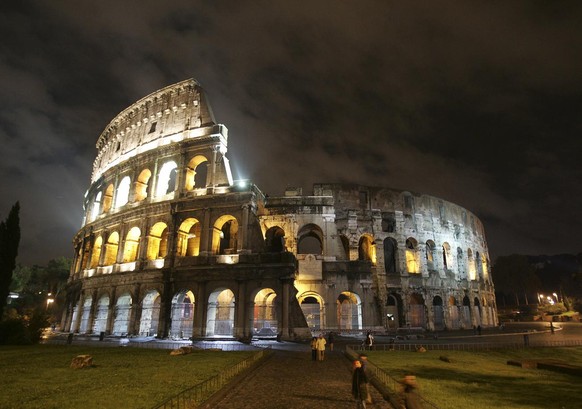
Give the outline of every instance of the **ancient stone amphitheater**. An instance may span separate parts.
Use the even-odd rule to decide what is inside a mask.
[[[187,80],[149,94],[117,115],[99,136],[90,186],[85,196],[83,225],[74,238],[75,258],[67,288],[67,306],[61,323],[64,330],[78,333],[146,336],[181,339],[215,337],[246,338],[255,334],[266,336],[277,334],[283,339],[304,338],[323,331],[352,332],[410,329],[438,330],[497,325],[496,308],[487,245],[482,224],[469,210],[436,197],[388,188],[338,184],[315,184],[311,195],[304,195],[301,189],[282,186],[283,197],[267,196],[249,181],[234,181],[227,158],[228,130],[215,120],[205,92],[195,80]]]

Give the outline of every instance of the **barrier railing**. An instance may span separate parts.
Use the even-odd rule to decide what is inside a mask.
[[[195,409],[217,391],[229,382],[232,378],[254,365],[269,353],[267,350],[260,350],[259,352],[229,368],[217,375],[188,389],[187,389],[159,404],[152,407],[152,409]]]
[[[366,364],[367,372],[372,375],[371,378],[374,384],[379,383],[382,387],[381,389],[387,390],[389,395],[388,398],[394,407],[402,407],[402,383],[387,373],[387,372],[373,364],[369,360]],[[440,409],[435,404],[427,400],[420,394],[416,393],[417,396],[421,403],[423,409]],[[364,351],[364,349],[359,346],[355,349],[351,346],[346,346],[346,353],[353,359],[358,358],[358,351]]]

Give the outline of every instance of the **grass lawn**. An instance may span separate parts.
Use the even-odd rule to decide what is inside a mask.
[[[368,352],[369,360],[397,379],[401,379],[406,374],[416,375],[419,386],[419,393],[442,409],[477,409],[488,408],[505,409],[540,408],[573,409],[582,407],[582,378],[545,370],[523,368],[507,365],[508,360],[534,358],[561,359],[571,364],[582,366],[582,348],[534,348],[528,349],[479,352],[449,351],[428,351],[424,353],[405,351]],[[440,360],[440,355],[450,358],[451,364]]]
[[[254,352],[238,352],[196,351],[191,354],[180,356],[170,356],[168,350],[129,348],[42,345],[34,346],[13,347],[5,346],[0,347],[0,408],[9,409],[57,408],[61,409],[120,408],[128,409],[141,408],[148,408],[212,376],[252,355]],[[94,368],[75,370],[69,368],[72,358],[83,353],[93,356]]]

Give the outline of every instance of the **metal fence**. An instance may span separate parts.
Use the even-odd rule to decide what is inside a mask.
[[[214,393],[220,389],[230,381],[234,377],[254,365],[269,353],[267,350],[261,350],[252,356],[240,362],[217,375],[188,389],[187,389],[159,404],[155,405],[152,409],[195,409],[206,400]]]

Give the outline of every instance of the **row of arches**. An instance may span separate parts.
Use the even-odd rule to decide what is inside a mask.
[[[107,266],[119,263],[129,263],[134,262],[141,258],[148,260],[164,259],[170,251],[169,244],[170,229],[167,223],[158,220],[149,230],[148,234],[144,237],[141,230],[138,226],[130,227],[122,241],[119,231],[104,232],[98,235],[92,240],[87,240],[79,251],[76,260],[77,264],[75,271],[82,269],[94,269],[100,266]],[[210,250],[213,254],[229,254],[236,253],[238,246],[238,238],[239,224],[237,218],[231,215],[222,215],[216,219],[211,229]],[[201,248],[201,241],[203,231],[201,223],[197,218],[189,217],[182,221],[178,228],[175,236],[176,244],[175,254],[179,257],[198,256]],[[145,244],[144,253],[140,253],[140,247]]]
[[[161,199],[169,199],[177,189],[178,173],[179,169],[176,161],[170,159],[158,166],[153,165],[153,170],[145,167],[134,179],[128,174],[120,175],[118,181],[107,184],[103,189],[96,192],[90,200],[87,207],[86,222],[89,223],[96,220],[98,216],[120,208],[129,203],[141,202],[150,197]],[[196,155],[189,160],[184,170],[183,190],[190,191],[207,186],[208,167],[209,161],[204,155]]]
[[[131,294],[126,292],[113,299],[106,292],[94,300],[90,295],[74,307],[71,322],[71,331],[91,334],[108,333],[119,336],[130,334],[141,336],[161,336],[166,333],[172,339],[188,339],[194,336],[219,337],[234,337],[235,319],[235,295],[230,288],[218,288],[209,295],[205,303],[198,305],[193,292],[189,290],[181,290],[172,296],[169,318],[167,322],[167,331],[161,328],[162,316],[162,297],[159,291],[151,290],[146,293],[140,302],[136,303]],[[253,298],[249,326],[255,333],[266,327],[275,335],[278,331],[279,316],[276,301],[277,293],[272,288],[261,288]],[[194,333],[196,308],[206,308],[204,333]]]

